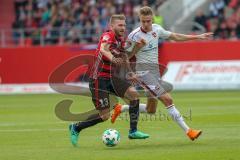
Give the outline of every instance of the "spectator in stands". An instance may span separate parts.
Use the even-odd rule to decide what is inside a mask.
[[[214,34],[216,39],[227,39],[230,35],[231,29],[229,28],[228,27],[226,23],[227,22],[222,22],[224,23],[221,23],[215,31]]]
[[[237,8],[239,4],[239,0],[229,0],[229,2],[227,3],[229,7],[234,9],[235,8],[236,9]]]
[[[213,0],[210,4],[209,8],[210,12],[210,16],[213,17],[223,17],[224,10],[225,6],[225,1],[223,0]]]
[[[196,14],[196,17],[194,18],[194,22],[201,25],[202,26],[207,30],[207,22],[208,18],[207,17],[203,12],[202,10],[198,10]],[[198,31],[201,29],[195,25],[194,25],[192,29],[194,31]]]
[[[94,30],[92,21],[88,20],[87,20],[84,25],[82,32],[83,38],[85,41],[89,43],[94,42],[94,38],[95,36],[93,35],[97,34],[95,32],[95,28]]]
[[[12,35],[13,39],[13,43],[16,45],[20,43],[20,40],[21,34],[19,30],[20,27],[18,21],[14,22],[12,25],[13,31]]]
[[[210,11],[209,15],[204,16],[209,18],[198,18],[202,16],[197,15],[194,20],[196,22],[202,25],[206,24],[205,27],[208,31],[216,33],[215,34],[214,39],[229,39],[233,40],[240,39],[240,1],[238,0],[212,0],[212,1],[209,6],[209,11]],[[195,30],[193,26],[193,31],[197,31]]]
[[[22,8],[24,7],[28,4],[28,0],[15,0],[14,4],[15,10],[16,19],[18,19],[19,15],[19,11],[21,7]]]
[[[164,20],[163,16],[161,16],[159,11],[158,10],[161,5],[165,0],[157,0],[157,1],[153,8],[154,13],[153,22],[160,25],[160,26],[164,26]]]
[[[40,42],[44,42],[48,44],[65,43],[74,42],[79,43],[81,38],[83,38],[82,34],[86,34],[83,40],[90,43],[95,43],[97,42],[96,38],[91,38],[90,34],[98,34],[107,29],[108,25],[108,18],[113,14],[118,13],[124,13],[127,17],[127,26],[129,30],[133,30],[135,25],[138,21],[136,10],[138,8],[141,6],[148,5],[160,6],[165,0],[120,0],[108,0],[104,1],[100,0],[87,0],[89,1],[81,0],[15,0],[16,19],[12,26],[13,26],[13,29],[24,29],[29,31],[24,32],[24,36],[32,38],[33,44],[37,44]],[[17,40],[20,34],[16,31],[13,35],[16,41],[14,42],[18,43]],[[43,41],[36,40],[39,36],[43,36]],[[71,34],[75,38],[70,38]],[[30,30],[26,28],[31,28]],[[75,36],[79,36],[78,38]]]

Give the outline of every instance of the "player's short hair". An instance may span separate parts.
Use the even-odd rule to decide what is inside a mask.
[[[148,16],[149,15],[153,15],[153,11],[150,7],[146,6],[145,6],[141,8],[140,7],[139,14],[139,15]]]
[[[121,14],[115,14],[111,16],[110,19],[110,24],[111,24],[116,20],[126,20],[126,19],[125,15]]]

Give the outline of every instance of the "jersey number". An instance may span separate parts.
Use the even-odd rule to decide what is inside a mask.
[[[108,106],[109,105],[108,98],[103,98],[105,99],[99,99],[100,105],[102,108]]]

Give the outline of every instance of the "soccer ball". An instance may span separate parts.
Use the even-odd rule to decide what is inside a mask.
[[[119,142],[120,140],[120,133],[116,130],[112,129],[109,129],[105,130],[102,136],[103,143],[107,146],[110,147],[116,146]]]

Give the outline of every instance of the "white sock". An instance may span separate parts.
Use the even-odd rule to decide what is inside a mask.
[[[121,112],[124,112],[129,111],[129,105],[122,105]]]
[[[186,124],[183,118],[180,113],[175,107],[174,105],[170,105],[168,108],[168,112],[174,120],[176,122],[177,122],[178,125],[187,133],[187,132],[189,129],[188,125]]]
[[[139,104],[139,112],[143,113],[147,113],[146,106],[146,104]],[[124,112],[129,111],[129,105],[122,105],[121,112]]]

